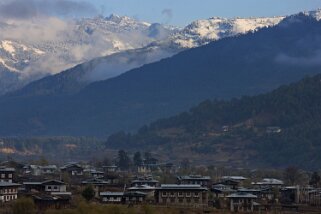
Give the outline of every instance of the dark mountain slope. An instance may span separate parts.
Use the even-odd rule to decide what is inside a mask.
[[[96,135],[103,136],[118,130],[134,130],[141,125],[159,118],[170,116],[185,110],[203,100],[210,98],[216,98],[227,99],[244,95],[252,95],[269,91],[283,84],[299,80],[305,76],[321,72],[318,58],[321,48],[321,22],[317,22],[314,18],[302,14],[297,16],[289,17],[276,27],[263,29],[257,32],[232,38],[223,39],[205,46],[185,51],[173,57],[132,70],[115,78],[91,84],[74,95],[32,95],[16,94],[0,98],[0,135]]]
[[[168,119],[160,120],[142,128],[134,135],[128,135],[124,133],[118,133],[110,136],[107,143],[107,147],[134,149],[142,148],[166,154],[173,159],[188,157],[203,163],[243,166],[247,165],[253,167],[261,166],[274,167],[283,167],[291,165],[297,165],[304,168],[319,169],[321,162],[320,154],[321,150],[321,74],[311,78],[307,78],[297,83],[282,87],[270,93],[252,97],[245,97],[228,101],[205,101],[189,111]]]

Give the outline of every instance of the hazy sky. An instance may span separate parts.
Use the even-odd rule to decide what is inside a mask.
[[[256,16],[274,16],[291,14],[306,10],[313,10],[321,7],[321,0],[89,0],[105,15],[112,13],[123,15],[133,16],[139,19],[154,22],[168,23],[176,25],[185,25],[196,19],[208,18],[213,16],[232,17],[239,16],[243,17]]]
[[[125,15],[149,22],[155,22],[183,26],[197,19],[204,19],[215,16],[226,17],[275,16],[292,14],[308,10],[314,10],[321,7],[321,0],[0,0],[0,18],[11,19],[20,19],[41,18],[45,16],[76,17],[84,17],[102,15],[107,16],[112,13],[120,15]]]

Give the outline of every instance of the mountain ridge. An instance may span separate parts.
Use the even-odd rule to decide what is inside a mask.
[[[68,70],[73,70],[75,65],[87,61],[96,57],[107,56],[117,53],[122,52],[119,60],[114,56],[110,57],[119,63],[114,64],[117,70],[120,67],[124,67],[118,74],[147,63],[151,63],[173,55],[186,49],[201,46],[222,38],[238,35],[264,27],[277,25],[284,17],[260,18],[234,18],[230,19],[222,18],[213,18],[196,21],[181,29],[176,27],[160,25],[156,23],[152,24],[135,20],[129,17],[112,15],[109,17],[100,17],[77,20],[70,26],[71,32],[65,30],[62,35],[66,34],[67,41],[64,41],[62,36],[62,41],[49,41],[42,43],[37,41],[35,44],[19,43],[9,40],[2,40],[2,42],[8,42],[16,45],[12,46],[8,49],[3,49],[5,55],[12,54],[12,50],[18,50],[20,45],[25,52],[17,53],[18,58],[14,60],[10,58],[3,57],[2,63],[3,67],[2,72],[8,73],[8,68],[12,68],[10,74],[16,78],[10,82],[3,78],[0,84],[0,95],[3,88],[2,93],[13,91],[20,88],[31,81],[39,79],[51,73],[59,73],[69,68]],[[133,34],[133,38],[140,37],[137,43],[131,38],[122,38],[124,34]],[[135,61],[135,66],[130,67],[126,70],[125,64],[128,60]],[[108,78],[111,68],[105,72],[98,71],[103,78]],[[131,49],[137,49],[138,59],[135,59],[131,54]],[[148,56],[148,51],[154,56],[148,60],[140,60],[143,56]],[[76,34],[75,38],[69,39],[70,35]],[[111,37],[108,41],[104,41],[104,37]],[[120,59],[124,59],[125,62],[121,64]],[[95,51],[89,51],[91,46]],[[129,59],[125,59],[127,53]],[[142,34],[138,37],[136,34]],[[146,51],[142,51],[145,47]]]
[[[188,111],[166,119],[161,119],[141,128],[134,134],[122,132],[116,133],[110,136],[106,143],[106,148],[134,150],[141,148],[161,154],[166,154],[170,161],[177,161],[187,158],[199,164],[213,164],[222,166],[247,167],[285,167],[293,165],[308,169],[317,169],[321,161],[319,154],[321,150],[320,136],[321,125],[320,121],[321,117],[321,74],[306,78],[298,82],[283,86],[271,92],[251,97],[244,97],[227,101],[220,100],[204,101]]]
[[[157,119],[177,114],[208,98],[229,99],[246,95],[253,95],[270,91],[282,85],[297,81],[305,76],[320,73],[319,63],[308,65],[305,62],[316,57],[316,51],[320,49],[321,23],[312,17],[302,14],[295,17],[301,22],[292,22],[291,18],[283,20],[281,24],[270,28],[264,28],[258,31],[235,37],[225,38],[201,47],[186,50],[172,57],[134,69],[119,76],[106,80],[93,83],[85,87],[75,94],[61,95],[61,94],[30,96],[9,95],[0,98],[0,104],[2,108],[0,112],[0,134],[4,136],[19,135],[25,136],[40,135],[46,135],[105,136],[118,130],[127,130],[133,131],[142,125]]]

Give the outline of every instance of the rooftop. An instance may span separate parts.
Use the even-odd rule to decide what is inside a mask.
[[[242,176],[223,176],[222,179],[225,180],[231,179],[232,180],[238,180],[242,181],[248,179]]]
[[[254,195],[249,193],[245,193],[237,192],[238,193],[234,193],[227,196],[227,198],[256,198],[258,197]]]
[[[13,168],[8,168],[6,167],[2,168],[1,166],[0,171],[1,172],[15,172],[15,169]]]
[[[193,189],[198,190],[198,189],[201,190],[206,190],[208,189],[203,187],[200,185],[191,185],[183,184],[185,185],[171,184],[162,184],[160,188],[156,188],[159,189],[186,189],[195,190]]]
[[[0,182],[0,187],[9,187],[16,186],[20,186],[20,184],[8,182]]]
[[[194,175],[186,175],[182,176],[178,176],[177,178],[181,180],[209,180],[211,179],[210,176]]]
[[[285,183],[282,181],[277,179],[271,178],[264,178],[262,181],[258,182],[252,182],[253,185],[282,185]]]

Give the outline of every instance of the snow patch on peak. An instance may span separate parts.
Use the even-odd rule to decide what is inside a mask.
[[[1,42],[1,47],[6,51],[12,55],[16,54],[15,53],[15,49],[14,46],[13,46],[11,41],[5,40]]]
[[[217,40],[225,37],[232,36],[258,30],[259,29],[264,27],[268,27],[276,25],[282,21],[285,17],[259,18],[235,18],[231,19],[215,17],[205,20],[198,20],[192,23],[183,29],[179,34],[175,35],[174,42],[175,43],[182,46],[186,48],[190,48],[205,44],[211,41]]]
[[[321,8],[318,9],[313,11],[305,12],[303,13],[306,15],[314,17],[317,21],[320,21],[321,19]]]

